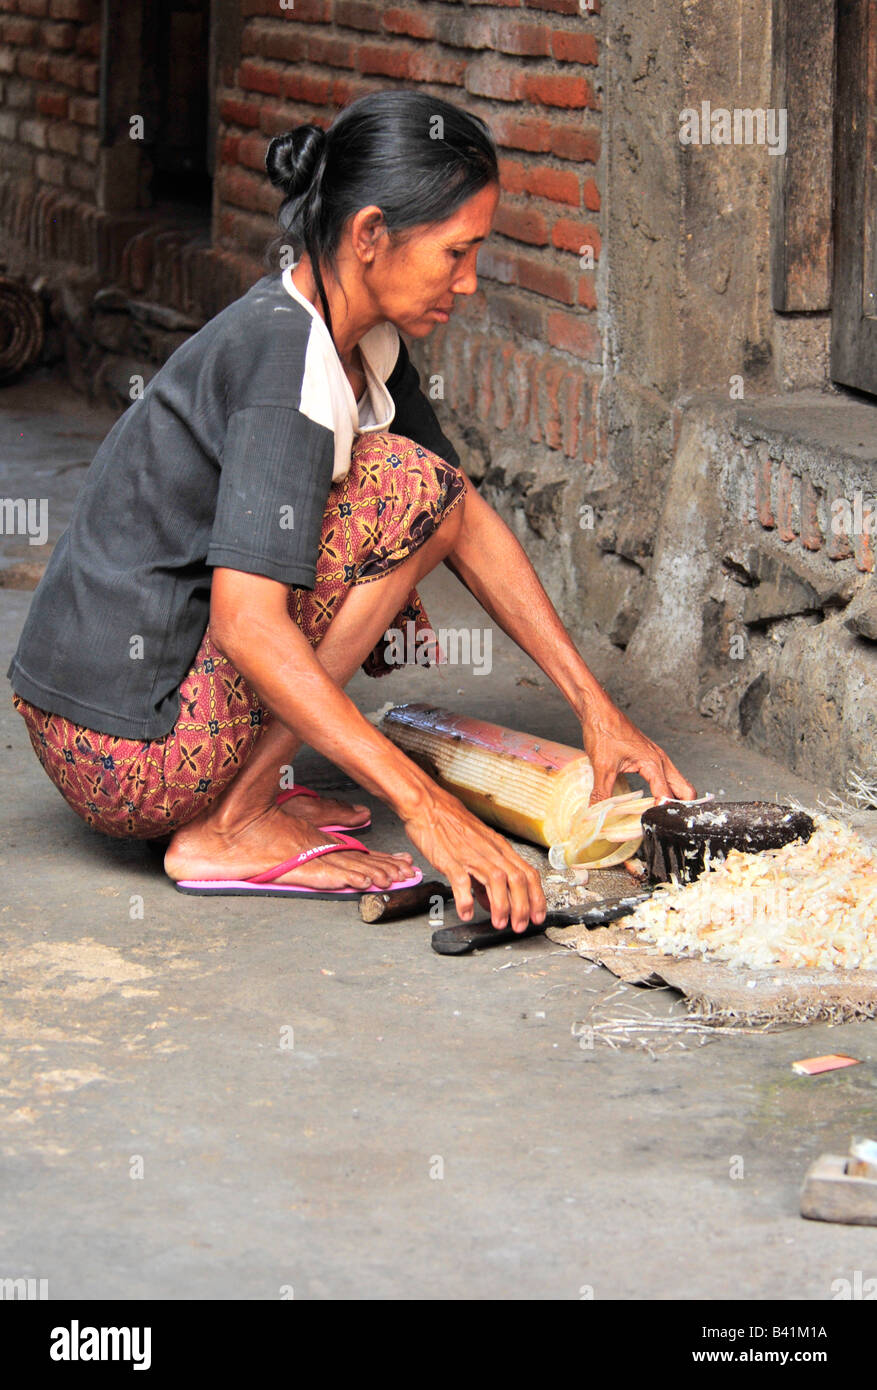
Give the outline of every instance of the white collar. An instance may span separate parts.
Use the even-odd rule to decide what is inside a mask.
[[[292,274],[299,261],[284,268],[281,278],[284,289],[310,314],[316,324],[327,359],[336,365],[341,384],[346,396],[355,431],[364,433],[385,430],[391,422],[395,413],[395,404],[372,358],[372,348],[377,346],[378,338],[381,342],[389,325],[380,323],[363,335],[358,344],[364,367],[367,387],[375,423],[365,426],[359,425],[359,405],[325,321],[314,306],[301,292],[293,281]]]

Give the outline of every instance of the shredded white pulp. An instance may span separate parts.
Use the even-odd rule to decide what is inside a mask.
[[[773,966],[830,970],[877,969],[877,852],[840,821],[816,814],[814,832],[808,843],[798,841],[779,849],[750,853],[731,850],[723,861],[710,861],[700,878],[689,884],[663,884],[627,920],[641,941],[655,945],[662,954],[680,957],[698,953],[705,959],[723,961],[735,967],[766,968]]]

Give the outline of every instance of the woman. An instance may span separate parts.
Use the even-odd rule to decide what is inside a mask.
[[[265,162],[271,178],[285,193],[280,226],[299,259],[280,274],[267,275],[178,348],[105,438],[87,474],[70,526],[58,543],[32,605],[9,676],[38,758],[63,795],[87,822],[110,835],[169,839],[164,868],[184,891],[342,896],[419,881],[409,853],[374,854],[344,832],[364,828],[369,810],[288,788],[296,752],[305,741],[395,810],[412,842],[450,881],[460,917],[472,918],[474,892],[499,927],[543,920],[545,905],[538,876],[501,838],[437,785],[361,715],[343,689],[359,666],[380,674],[380,641],[387,628],[411,619],[426,626],[415,586],[444,560],[501,627],[538,663],[576,710],[596,776],[594,799],[609,796],[618,771],[640,771],[656,795],[692,797],[695,790],[613,704],[577,653],[523,551],[503,521],[467,482],[420,386],[398,330],[423,338],[452,311],[456,296],[475,293],[477,249],[489,232],[499,197],[496,150],[485,123],[430,95],[395,90],[369,95],[340,113],[327,133],[307,125],[271,141]]]

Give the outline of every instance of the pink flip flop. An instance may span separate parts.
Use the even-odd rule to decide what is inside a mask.
[[[345,888],[333,890],[320,890],[302,886],[277,884],[276,880],[312,859],[329,853],[352,849],[371,853],[361,842],[343,832],[338,832],[341,844],[333,843],[312,848],[268,870],[244,880],[188,880],[176,882],[175,887],[179,892],[196,895],[219,895],[304,897],[325,900],[360,897],[363,893],[391,893],[415,886],[422,881],[422,872],[416,868],[412,877],[391,883],[386,889],[375,885],[365,888]]]
[[[297,796],[304,796],[319,799],[320,793],[302,786],[298,785],[279,794],[276,799],[276,805],[281,805],[285,802]],[[362,833],[370,829],[372,823],[370,818],[365,824],[356,826],[328,825],[316,827],[321,830],[328,833],[348,833],[353,830]]]

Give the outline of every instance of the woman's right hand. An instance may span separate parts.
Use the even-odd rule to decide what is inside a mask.
[[[546,905],[539,872],[519,857],[502,837],[483,823],[442,787],[433,787],[423,803],[404,820],[405,830],[412,843],[450,883],[460,919],[470,920],[474,912],[474,897],[490,910],[492,925],[499,930],[510,924],[515,931],[523,931],[530,922],[541,923],[545,918]]]

